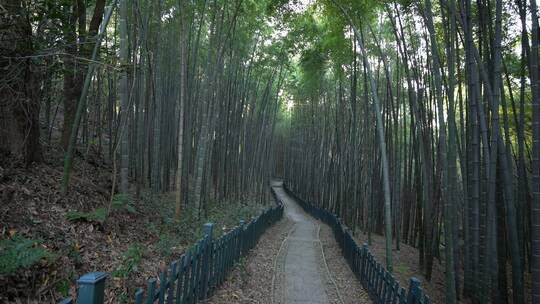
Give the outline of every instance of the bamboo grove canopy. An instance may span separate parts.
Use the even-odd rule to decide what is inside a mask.
[[[5,0],[0,6],[1,21],[0,66],[7,71],[0,81],[0,151],[7,157],[20,157],[27,167],[44,160],[42,151],[57,131],[65,156],[62,195],[68,194],[77,152],[97,148],[113,166],[113,193],[144,189],[156,192],[176,191],[176,218],[191,209],[204,213],[209,200],[227,201],[254,194],[262,202],[272,175],[284,178],[302,197],[340,216],[353,232],[385,235],[386,266],[391,272],[402,243],[417,248],[419,265],[426,279],[431,281],[434,262],[445,265],[445,302],[540,303],[540,128],[538,46],[539,39],[537,2],[533,0],[420,0],[416,1],[320,0],[133,0],[97,0],[81,1]]]

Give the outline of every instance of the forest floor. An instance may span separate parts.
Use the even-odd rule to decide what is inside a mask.
[[[415,277],[421,280],[421,287],[427,294],[433,303],[445,303],[445,262],[434,258],[431,281],[428,281],[423,274],[419,262],[419,250],[404,243],[400,243],[400,250],[396,250],[394,242],[393,256],[394,268],[393,274],[399,281],[401,286],[407,289],[409,285],[409,281],[411,277]],[[370,251],[380,263],[384,265],[386,254],[385,237],[377,234],[372,234],[372,243],[369,247]],[[532,281],[530,273],[525,271],[524,281],[525,285],[525,303],[531,302],[531,289]],[[509,262],[507,264],[507,279],[508,285],[505,289],[509,296],[510,301],[512,301],[512,287],[511,266]],[[359,244],[369,241],[366,233],[357,231],[355,238]],[[471,303],[471,299],[464,299],[462,296],[457,303]],[[460,273],[460,282],[463,283],[463,273]],[[459,288],[462,295],[463,284]]]
[[[56,145],[44,146],[44,163],[31,165],[27,170],[22,165],[0,157],[0,287],[0,303],[55,303],[65,296],[74,295],[76,278],[90,271],[105,271],[110,273],[106,297],[108,303],[121,303],[131,298],[136,288],[145,286],[147,279],[155,276],[174,259],[178,257],[201,236],[202,224],[210,221],[216,223],[217,236],[235,226],[241,218],[248,219],[262,211],[266,207],[247,198],[239,202],[226,202],[227,209],[223,204],[209,203],[206,214],[198,215],[198,210],[184,210],[181,221],[174,221],[174,196],[171,192],[156,196],[143,192],[130,198],[115,198],[112,204],[110,191],[112,183],[111,168],[100,154],[90,148],[86,154],[86,162],[80,152],[76,157],[69,194],[62,196],[60,190],[62,174],[63,151]],[[270,195],[268,205],[273,202]]]
[[[444,264],[435,259],[433,265],[432,279],[429,282],[422,273],[418,259],[419,253],[418,249],[401,242],[399,251],[395,249],[394,243],[393,257],[394,269],[393,275],[399,282],[401,286],[407,290],[409,286],[411,277],[417,277],[421,282],[421,287],[431,299],[432,303],[444,303],[445,299],[445,273]],[[372,242],[369,248],[370,251],[380,263],[384,265],[386,254],[386,248],[385,237],[377,234],[372,234]],[[368,243],[368,236],[362,232],[358,232],[355,236],[358,244]],[[458,303],[467,303],[461,301]]]

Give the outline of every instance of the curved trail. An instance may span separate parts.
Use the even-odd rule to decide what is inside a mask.
[[[312,303],[316,304],[335,303],[341,303],[337,289],[330,276],[325,262],[319,238],[319,224],[304,213],[294,200],[285,193],[280,182],[273,182],[272,186],[278,197],[282,200],[285,207],[285,214],[295,224],[284,241],[276,261],[275,278],[273,285],[273,304],[289,304]]]

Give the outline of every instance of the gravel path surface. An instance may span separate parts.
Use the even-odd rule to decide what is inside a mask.
[[[330,298],[336,293],[330,293],[332,287],[327,278],[327,273],[326,268],[322,267],[319,241],[318,234],[318,224],[310,219],[291,198],[287,196],[282,187],[275,187],[276,194],[280,197],[285,206],[285,215],[295,223],[287,238],[281,252],[276,273],[276,279],[274,283],[274,303],[278,304],[315,303],[319,304],[328,303],[339,303]],[[284,251],[284,259],[282,257]]]
[[[326,225],[315,220],[304,212],[293,199],[288,196],[279,185],[273,185],[274,189],[285,205],[285,214],[295,223],[283,245],[277,260],[276,277],[274,284],[274,304],[319,303],[371,303],[368,296],[346,263],[334,238],[331,229]]]

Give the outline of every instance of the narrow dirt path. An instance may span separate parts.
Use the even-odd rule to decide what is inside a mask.
[[[319,237],[320,225],[302,210],[284,191],[280,183],[275,182],[272,186],[285,206],[285,215],[295,224],[282,244],[277,260],[273,285],[273,304],[288,304],[313,303],[317,304],[336,303],[344,303],[329,272],[325,261],[324,254]]]

